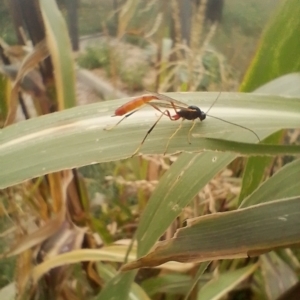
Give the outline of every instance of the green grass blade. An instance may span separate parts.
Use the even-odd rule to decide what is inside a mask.
[[[171,239],[157,243],[150,253],[134,262],[129,263],[123,266],[122,270],[129,270],[142,267],[153,267],[169,261],[190,262],[200,262],[221,259],[229,259],[256,256],[280,247],[288,247],[292,245],[298,245],[300,242],[300,197],[298,197],[269,202],[234,211],[213,214],[187,220],[187,226],[178,230],[174,237]]]
[[[233,154],[214,153],[208,152],[200,154],[182,154],[172,166],[166,174],[161,178],[159,183],[148,202],[147,206],[142,214],[137,232],[138,250],[138,257],[145,255],[164,232],[175,218],[180,214],[182,210],[207,183],[235,157]]]
[[[59,110],[72,107],[76,105],[75,90],[75,76],[73,58],[71,49],[71,45],[66,24],[57,6],[56,1],[52,0],[39,0],[40,5],[46,29],[46,34],[47,44],[50,52],[55,74],[55,82],[58,106]]]
[[[221,299],[225,296],[244,280],[251,276],[258,266],[259,265],[255,264],[243,268],[221,274],[209,282],[200,289],[197,299],[200,300],[214,300]]]
[[[251,91],[265,83],[277,77],[288,73],[300,71],[300,57],[298,54],[300,50],[300,41],[298,33],[295,29],[300,27],[300,8],[298,0],[284,0],[279,6],[276,13],[269,23],[261,39],[261,42],[251,65],[245,77],[240,89],[242,91]]]
[[[239,198],[239,204],[245,197],[249,195],[256,189],[263,179],[265,172],[267,168],[273,160],[272,158],[268,157],[250,157],[248,160],[244,171],[242,184],[241,191]],[[262,94],[267,94],[272,93],[284,95],[292,97],[296,97],[300,95],[300,73],[293,73],[281,77],[271,81],[255,90],[254,93]],[[262,143],[273,144],[279,144],[282,140],[283,136],[283,132],[279,131],[266,138]]]
[[[240,207],[243,208],[258,204],[264,203],[276,199],[280,199],[292,197],[300,195],[299,173],[300,167],[300,158],[286,165],[270,178],[266,181],[259,187],[241,203]]]
[[[0,131],[0,154],[1,162],[0,189],[28,179],[64,169],[72,168],[95,163],[118,160],[130,157],[157,117],[153,109],[146,107],[111,131],[102,130],[108,125],[114,124],[117,120],[109,116],[125,100],[119,100],[82,106],[21,122],[10,126]],[[300,124],[300,101],[295,98],[232,93],[222,94],[219,104],[212,109],[211,114],[222,116],[228,120],[251,127],[262,137],[282,128],[297,128]],[[181,151],[199,152],[211,146],[215,141],[205,139],[210,137],[226,139],[249,143],[257,141],[254,135],[238,127],[212,119],[208,119],[196,125],[193,131],[192,144],[188,144],[187,137],[190,126],[188,122],[184,123],[182,128],[170,143],[169,153]],[[164,153],[166,141],[176,129],[178,125],[167,118],[162,118],[161,122],[153,131],[141,150],[144,153],[151,154]],[[208,107],[216,97],[217,93],[179,93],[173,95],[178,99],[204,107]],[[251,151],[251,146],[243,152]],[[214,143],[214,150],[219,150]]]
[[[247,196],[251,194],[259,185],[262,181],[266,173],[266,169],[270,164],[273,160],[273,158],[269,156],[259,157],[253,157],[248,158],[247,163],[244,170],[242,185],[241,190],[239,197],[239,204]],[[264,139],[263,144],[278,144],[282,139],[283,133],[284,132],[280,131],[275,133]]]

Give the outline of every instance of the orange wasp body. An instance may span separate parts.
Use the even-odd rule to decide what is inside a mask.
[[[207,111],[208,112],[203,112],[199,107],[195,106],[188,106],[187,104],[161,94],[155,93],[151,93],[151,94],[138,97],[124,104],[115,110],[115,114],[112,116],[124,116],[120,121],[110,128],[106,128],[106,130],[111,130],[119,124],[126,118],[127,118],[140,109],[145,105],[149,105],[161,113],[159,117],[156,121],[148,131],[140,144],[132,156],[138,153],[144,142],[148,136],[160,120],[164,115],[168,117],[171,121],[175,121],[181,119],[184,121],[184,119],[194,121],[189,131],[188,136],[188,141],[190,144],[190,135],[195,125],[195,120],[199,118],[200,121],[202,121],[208,116],[222,121],[230,124],[238,126],[252,132],[258,139],[260,141],[258,135],[252,130],[248,128],[238,124],[224,120],[220,118],[213,116],[207,114],[218,99],[219,95],[215,100]],[[175,136],[182,126],[182,121],[179,126],[176,130],[171,136],[168,140],[164,153],[166,153],[170,140]],[[175,114],[172,116],[169,110],[170,109],[174,110]]]
[[[122,116],[128,113],[138,109],[149,102],[154,99],[156,99],[158,100],[159,98],[153,95],[146,95],[134,99],[126,103],[115,110],[115,116]]]

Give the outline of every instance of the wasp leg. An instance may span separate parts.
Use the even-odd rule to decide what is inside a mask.
[[[194,119],[193,122],[193,123],[190,129],[189,128],[188,137],[188,143],[191,144],[191,140],[190,139],[191,133],[193,129],[194,128],[196,123]]]
[[[171,140],[178,132],[181,128],[182,126],[182,122],[183,124],[184,119],[182,119],[180,124],[176,130],[171,136],[168,140],[165,148],[164,155],[166,154],[167,150]]]
[[[152,126],[147,132],[145,136],[140,144],[134,152],[131,157],[135,156],[138,152],[142,146],[144,142],[148,136],[152,131],[160,120],[161,120],[162,116],[166,115],[166,111],[162,112],[161,110],[161,114],[160,116]]]
[[[108,131],[111,130],[121,123],[122,121],[130,116],[134,113],[138,111],[139,110],[136,110],[132,112],[127,114],[119,121],[114,125],[105,127],[104,130]]]

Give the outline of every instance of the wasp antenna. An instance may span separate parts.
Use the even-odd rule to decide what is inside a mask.
[[[221,94],[221,91],[220,91],[217,97],[206,112],[206,115],[208,113],[217,101],[219,98]]]
[[[214,116],[208,115],[206,116],[208,116],[215,119],[222,121],[229,124],[234,125],[249,131],[251,132],[255,135],[259,142],[261,142],[261,141],[258,135],[253,130],[249,128],[235,123],[228,121],[225,120]]]

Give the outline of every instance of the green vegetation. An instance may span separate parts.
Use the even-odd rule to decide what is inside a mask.
[[[8,7],[3,1],[0,5],[0,34],[1,38],[5,40],[7,43],[14,44],[17,42],[15,33],[14,32],[13,24],[11,21],[10,15],[9,12]]]
[[[261,32],[266,24],[271,13],[279,2],[279,0],[267,0],[263,1],[257,0],[246,1],[230,0],[226,0],[224,6],[224,10],[222,26],[223,30],[229,32],[233,29],[239,28],[244,35],[249,36],[255,36]]]
[[[87,68],[87,69],[104,68],[108,74],[109,72],[109,68],[111,56],[111,48],[108,44],[104,43],[104,44],[98,46],[88,47],[86,48],[85,53],[80,56],[79,57],[77,61],[80,67]],[[116,59],[115,55],[113,59]]]
[[[127,63],[126,59],[128,58],[126,54],[122,53],[107,42],[103,42],[97,46],[88,46],[85,52],[78,57],[77,61],[79,66],[84,68],[91,69],[101,68],[105,70],[106,75],[109,79],[118,77],[130,92],[131,91],[144,90],[143,79],[149,69],[148,65],[142,61],[137,60],[136,62],[134,59],[132,63]],[[130,50],[125,50],[129,53]]]

